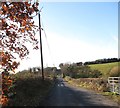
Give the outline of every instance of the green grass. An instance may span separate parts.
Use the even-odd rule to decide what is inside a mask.
[[[95,69],[100,71],[103,75],[102,76],[106,78],[109,77],[109,73],[113,67],[118,66],[118,63],[120,66],[120,62],[113,62],[115,63],[110,63],[100,64],[88,65],[92,68],[91,69],[95,70]]]
[[[120,95],[110,92],[103,92],[99,94],[103,94],[102,95],[107,97],[111,99],[112,99],[120,105]]]

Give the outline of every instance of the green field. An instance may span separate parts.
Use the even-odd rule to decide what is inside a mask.
[[[120,62],[113,62],[115,63],[110,63],[100,64],[88,65],[92,68],[91,69],[95,70],[95,69],[100,71],[103,75],[103,77],[109,77],[109,73],[113,67],[118,66],[119,65],[120,67]]]

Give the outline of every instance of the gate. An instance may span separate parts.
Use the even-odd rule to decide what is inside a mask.
[[[109,77],[108,79],[108,83],[109,89],[111,92],[116,93],[120,95],[120,77]]]

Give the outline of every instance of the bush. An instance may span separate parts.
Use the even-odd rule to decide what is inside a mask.
[[[98,78],[103,74],[101,72],[97,70],[93,70],[89,76],[89,77],[94,78]]]
[[[115,66],[111,69],[110,73],[110,77],[120,77],[120,66]]]
[[[87,66],[88,67],[84,67],[79,70],[79,73],[74,77],[77,78],[97,78],[101,77],[102,73],[100,71],[96,70],[91,70],[91,68]]]
[[[30,106],[39,106],[44,98],[47,96],[49,91],[54,83],[52,79],[50,78],[45,78],[45,80],[43,81],[40,75],[36,74],[35,75],[32,71],[31,73],[29,72],[20,72],[14,75],[11,76],[16,79],[15,84],[14,90],[16,93],[16,95],[14,96],[15,97],[10,99],[8,104],[8,108],[12,106],[14,107],[15,105],[15,107],[18,106],[25,106],[23,105]]]

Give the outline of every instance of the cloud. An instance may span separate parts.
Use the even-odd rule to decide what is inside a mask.
[[[48,39],[50,46],[52,54],[53,57],[56,65],[57,65],[58,67],[59,63],[64,62],[78,62],[82,61],[84,62],[88,60],[93,60],[106,57],[106,58],[109,57],[114,57],[116,56],[117,58],[117,49],[113,49],[112,46],[100,46],[97,44],[86,43],[85,41],[79,40],[75,38],[70,38],[63,36],[60,35],[56,33],[48,33],[49,35]]]
[[[118,43],[118,36],[114,36],[112,37],[114,40],[115,41]]]
[[[99,59],[104,58],[114,57],[118,57],[118,51],[116,47],[116,49],[111,46],[102,46],[98,44],[90,43],[88,43],[79,39],[69,37],[69,38],[56,33],[47,32],[47,38],[50,50],[50,52],[47,45],[46,39],[43,33],[42,34],[43,49],[43,53],[44,67],[47,66],[53,66],[53,64],[58,67],[60,63],[71,62],[71,63],[76,62],[80,62],[80,61],[84,62],[86,61]],[[22,61],[20,68],[22,68],[21,69],[30,67],[39,66],[41,65],[40,56],[40,50],[32,50],[30,47],[31,52],[29,56],[30,58],[30,59]],[[118,38],[114,37],[115,40],[118,40],[116,39]],[[38,33],[37,36],[39,37]]]

